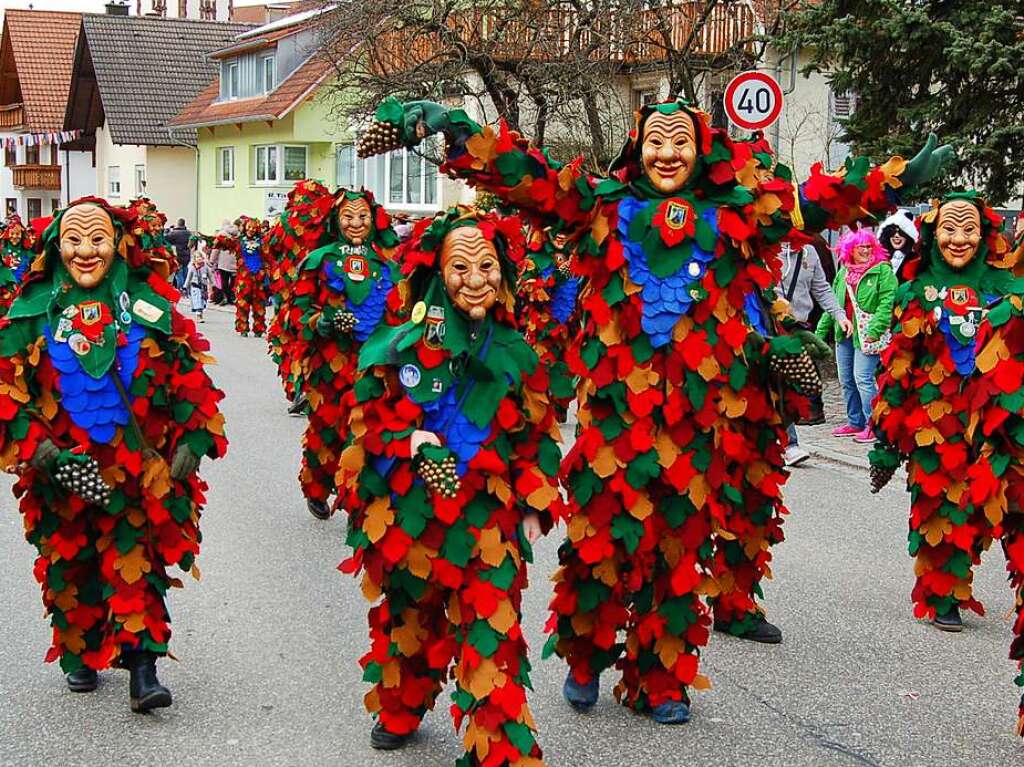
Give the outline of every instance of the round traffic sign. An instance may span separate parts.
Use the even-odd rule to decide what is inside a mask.
[[[727,114],[734,124],[748,130],[761,130],[770,126],[779,118],[783,105],[783,92],[778,82],[768,74],[756,71],[749,71],[738,74],[730,81],[725,90],[724,103]]]

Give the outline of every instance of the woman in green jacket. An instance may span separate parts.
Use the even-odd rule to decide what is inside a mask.
[[[836,358],[839,378],[847,408],[847,423],[832,431],[833,436],[842,437],[852,436],[855,442],[870,443],[875,439],[870,423],[871,406],[877,392],[875,374],[880,352],[879,342],[884,340],[892,322],[893,306],[898,283],[885,250],[873,232],[867,229],[850,232],[841,239],[839,247],[840,268],[832,285],[838,304],[843,307],[852,325],[852,334],[842,333],[832,315],[824,314],[817,327],[817,334],[826,341],[834,334],[836,338]]]

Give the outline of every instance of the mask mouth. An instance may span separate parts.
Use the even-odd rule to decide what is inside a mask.
[[[957,246],[951,245],[947,247],[947,256],[953,260],[960,261],[967,259],[973,254],[974,250],[971,246]]]
[[[660,176],[666,179],[670,179],[676,176],[679,172],[687,167],[686,163],[682,161],[670,161],[666,162],[660,161],[656,161],[652,166],[653,170]]]
[[[89,274],[103,267],[104,259],[98,256],[88,257],[82,257],[76,256],[70,261],[75,270],[84,274]]]
[[[460,297],[468,304],[476,306],[485,304],[491,296],[495,294],[495,290],[489,286],[480,290],[474,291],[463,289],[460,293]]]

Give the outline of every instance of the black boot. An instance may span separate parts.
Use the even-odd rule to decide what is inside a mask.
[[[123,663],[130,673],[130,699],[131,709],[136,712],[144,712],[157,708],[169,707],[172,703],[172,697],[170,691],[159,683],[156,673],[156,657],[153,653],[145,651],[128,651],[123,654]]]
[[[289,415],[296,415],[296,416],[305,414],[308,402],[305,394],[298,394],[290,406],[287,411]]]
[[[96,671],[87,667],[82,668],[66,675],[66,681],[70,691],[84,693],[93,691],[97,688],[98,682],[98,675]]]
[[[765,644],[778,644],[782,642],[782,633],[780,629],[766,620],[763,615],[757,615],[752,625],[738,632],[734,631],[731,623],[715,619],[713,629],[718,632],[730,634],[738,638]]]
[[[940,614],[937,613],[933,621],[933,625],[940,630],[953,633],[961,632],[963,629],[963,624],[958,605],[954,605],[947,612]]]
[[[313,499],[307,499],[307,508],[314,517],[320,520],[328,520],[331,516],[331,512],[326,502],[321,500]]]
[[[411,738],[413,734],[399,735],[388,732],[379,720],[374,725],[371,731],[370,740],[371,747],[377,750],[388,751],[397,750],[405,746]]]

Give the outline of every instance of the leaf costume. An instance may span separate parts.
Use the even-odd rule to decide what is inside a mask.
[[[4,315],[17,294],[19,286],[24,279],[36,254],[36,238],[34,230],[25,227],[17,214],[11,214],[8,218],[4,229],[0,233],[0,318]]]
[[[328,224],[335,240],[311,252],[302,262],[291,293],[291,310],[296,334],[295,355],[301,362],[304,389],[309,401],[309,421],[303,440],[303,456],[299,480],[307,500],[325,502],[334,492],[338,461],[347,436],[348,413],[353,399],[352,389],[360,346],[386,318],[389,296],[396,282],[394,250],[398,243],[387,214],[366,191],[355,192],[342,189],[333,198],[335,208],[347,200],[364,199],[369,203],[373,218],[372,232],[361,245],[352,245],[335,223]],[[354,316],[355,324],[351,331],[339,330],[334,323],[343,312]]]
[[[447,159],[443,169],[544,221],[580,231],[573,264],[585,286],[581,295],[582,333],[565,355],[571,372],[579,377],[579,437],[562,464],[572,504],[548,626],[551,637],[547,649],[566,659],[576,683],[586,685],[615,663],[624,675],[615,693],[624,704],[642,713],[688,698],[687,688],[707,684],[698,673],[698,652],[708,639],[710,618],[701,596],[715,596],[715,621],[740,634],[763,618],[755,601],[761,579],[770,574],[770,546],[782,540],[784,422],[770,364],[803,353],[803,341],[786,334],[766,341],[748,314],[779,279],[781,241],[804,242],[806,232],[850,223],[870,212],[893,208],[902,176],[927,173],[937,154],[931,141],[924,161],[908,164],[898,157],[878,168],[859,158],[831,176],[815,165],[810,180],[795,188],[785,167],[763,172],[772,162],[755,143],[732,141],[724,131],[711,128],[707,116],[678,101],[644,108],[609,178],[584,175],[578,161],[562,165],[506,127],[479,126],[463,112],[422,101],[403,105],[391,99],[377,110],[377,128],[363,140],[373,152],[395,143],[410,145],[434,131],[446,134]],[[686,183],[673,194],[661,193],[643,171],[641,145],[646,120],[683,111],[692,119],[698,156]],[[790,388],[787,405],[806,416],[808,398]]]
[[[520,324],[525,339],[538,355],[541,364],[547,368],[550,385],[549,393],[557,408],[560,422],[565,422],[568,406],[575,396],[575,380],[565,361],[566,352],[575,335],[577,304],[581,280],[570,273],[571,244],[549,231],[535,228],[532,233],[523,265],[517,284]]]
[[[59,660],[64,671],[107,668],[129,649],[165,654],[171,635],[164,599],[168,590],[182,585],[168,570],[174,565],[193,573],[200,543],[199,521],[206,485],[194,471],[175,480],[168,466],[184,453],[215,458],[225,454],[226,444],[218,403],[222,397],[206,373],[208,343],[196,334],[193,323],[175,310],[178,294],[168,285],[161,257],[142,246],[152,234],[143,206],[115,209],[102,200],[86,197],[58,214],[43,236],[44,259],[0,324],[0,468],[18,474],[15,487],[28,541],[38,548],[35,572],[53,628],[53,643],[46,660]],[[83,202],[101,207],[115,223],[117,251],[104,280],[90,290],[77,285],[61,261],[59,244],[62,217]],[[55,473],[30,463],[46,441],[59,453],[58,468],[95,460],[109,495],[105,506],[90,503],[55,480]]]
[[[563,513],[558,489],[559,431],[548,391],[547,371],[518,331],[511,288],[524,253],[520,220],[456,209],[419,224],[403,250],[403,297],[412,317],[402,325],[380,328],[363,348],[351,417],[351,440],[343,455],[339,481],[350,516],[348,540],[355,554],[340,567],[344,573],[363,572],[363,593],[374,604],[369,613],[371,649],[361,660],[365,680],[375,685],[365,698],[367,708],[390,733],[414,732],[451,674],[456,683],[451,710],[457,730],[465,724],[465,754],[456,765],[542,765],[533,719],[526,702],[531,670],[521,624],[521,597],[533,553],[520,528],[525,512],[537,512],[545,531]],[[478,321],[455,307],[440,276],[439,261],[445,235],[460,227],[478,227],[495,246],[502,263],[503,288],[494,307]],[[417,471],[417,461],[438,454],[453,458],[459,487],[450,497],[430,490]],[[411,454],[410,436],[421,428],[439,436],[442,447],[421,448],[419,457]]]
[[[237,222],[239,229],[239,235],[233,242],[237,256],[237,273],[235,287],[235,331],[246,336],[251,328],[254,336],[262,336],[266,329],[266,321],[265,316],[268,297],[266,282],[269,275],[269,259],[265,249],[263,233],[259,230],[259,221],[243,215]],[[251,222],[256,226],[256,233],[250,234],[249,229]]]
[[[292,300],[293,287],[298,273],[298,266],[309,253],[323,245],[331,234],[326,222],[334,209],[335,197],[325,186],[316,181],[304,180],[297,183],[289,194],[286,207],[268,235],[268,250],[272,254],[271,295],[275,298],[276,310],[267,333],[269,350],[288,400],[293,401],[303,388],[301,345],[298,333],[300,318],[296,314]]]
[[[912,279],[899,288],[892,343],[882,355],[873,420],[878,442],[870,455],[873,471],[892,472],[906,459],[911,497],[909,551],[915,559],[914,612],[918,618],[932,618],[960,606],[982,615],[985,611],[972,592],[973,567],[996,538],[1003,543],[1010,583],[1017,599],[1011,658],[1024,662],[1024,486],[1019,468],[1024,457],[1024,282],[1012,273],[1021,254],[1012,254],[999,232],[1001,218],[974,193],[948,194],[943,203],[965,199],[978,208],[984,236],[977,253],[966,267],[955,270],[942,259],[935,236],[940,203],[918,222],[921,235],[916,256],[907,266]],[[1024,702],[1022,698],[1018,731],[1024,726]],[[1024,687],[1024,672],[1016,682]]]

